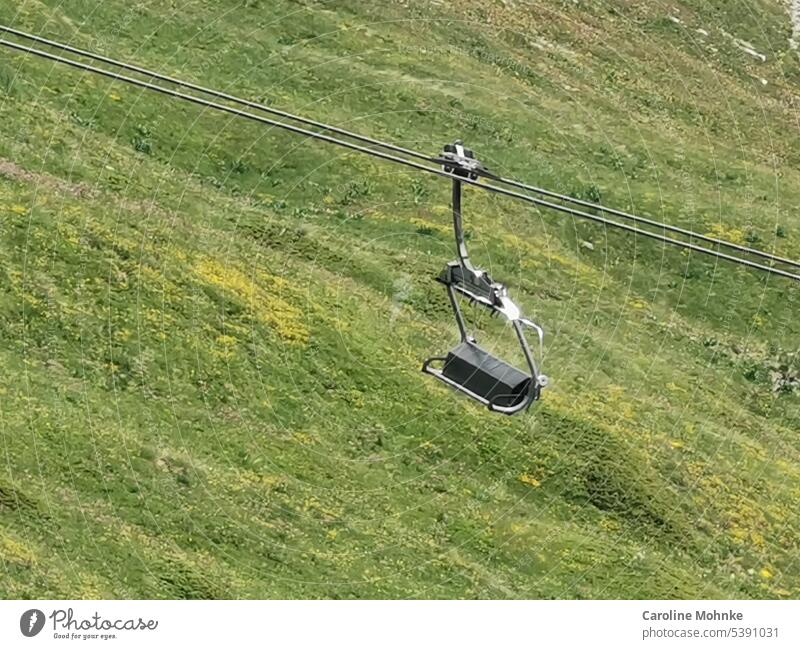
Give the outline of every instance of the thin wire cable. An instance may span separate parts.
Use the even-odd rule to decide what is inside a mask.
[[[191,90],[330,132],[364,143],[430,163],[437,163],[437,158],[410,149],[277,109],[223,92],[156,72],[142,67],[6,26],[0,24],[0,31],[70,53]],[[727,248],[745,254],[800,269],[800,262],[764,251],[696,232],[690,230],[562,194],[516,180],[492,175],[492,181],[586,208],[595,210],[634,222],[674,233],[713,245]]]
[[[430,163],[436,163],[437,158],[403,147],[321,122],[286,112],[266,105],[160,73],[132,64],[9,27],[0,25],[1,31],[57,49],[110,65],[168,83],[304,124]],[[800,269],[800,262],[764,251],[696,232],[690,230],[562,194],[516,180],[492,175],[493,181],[561,201],[591,209],[694,239]]]
[[[688,242],[678,240],[653,232],[553,203],[524,194],[452,174],[440,168],[427,166],[417,162],[341,140],[325,134],[316,132],[190,95],[134,78],[3,39],[0,39],[0,45],[25,53],[135,86],[147,89],[208,108],[286,130],[293,133],[320,140],[441,177],[458,180],[465,184],[497,194],[515,198],[537,206],[550,209],[652,239],[667,244],[683,248],[797,281],[800,281],[800,275],[729,255]]]
[[[434,162],[434,158],[413,150],[321,122],[289,113],[260,103],[238,97],[224,92],[165,75],[142,67],[81,49],[36,35],[28,33],[0,24],[0,32],[4,32],[57,49],[110,65],[168,83],[251,108],[311,126],[368,144],[428,162]]]
[[[660,222],[612,208],[548,190],[511,179],[497,178],[496,182],[533,192],[545,196],[589,209],[593,209],[628,220],[666,230],[708,243],[723,246],[739,252],[756,256],[800,269],[800,262],[757,249],[752,248],[724,240],[715,238],[676,226]]]

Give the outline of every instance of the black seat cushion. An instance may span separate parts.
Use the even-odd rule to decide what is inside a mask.
[[[494,401],[495,405],[504,406],[514,406],[523,399],[531,381],[531,377],[505,362],[493,356],[473,343],[463,342],[448,353],[442,372],[444,376],[488,401]]]

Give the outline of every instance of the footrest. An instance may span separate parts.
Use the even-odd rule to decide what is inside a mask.
[[[526,396],[532,378],[514,367],[490,354],[473,343],[463,342],[448,353],[441,374],[451,382],[476,395],[486,402],[501,407],[512,407],[520,403]]]

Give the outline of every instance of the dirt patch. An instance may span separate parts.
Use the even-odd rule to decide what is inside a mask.
[[[17,181],[30,183],[78,198],[90,198],[96,196],[97,192],[86,184],[80,183],[71,183],[57,178],[48,174],[36,173],[23,169],[15,163],[9,160],[0,158],[0,176]]]
[[[104,194],[99,189],[85,183],[73,183],[45,173],[32,172],[21,167],[12,161],[0,157],[0,177],[20,182],[28,183],[75,198],[86,199],[95,199]],[[134,211],[155,214],[164,217],[170,214],[157,204],[155,200],[143,200],[126,197],[114,196],[110,197],[105,193],[106,197],[124,211]]]

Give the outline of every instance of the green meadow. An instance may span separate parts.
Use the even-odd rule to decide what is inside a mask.
[[[492,414],[419,372],[423,359],[449,350],[458,337],[445,292],[432,278],[454,257],[447,181],[2,48],[0,80],[0,597],[11,598],[800,598],[800,285],[480,191],[466,189],[464,212],[473,260],[509,285],[513,298],[546,330],[543,369],[552,382],[531,412],[513,419]],[[786,4],[777,0],[636,2],[621,0],[330,2],[276,0],[92,1],[11,0],[0,5],[0,22],[431,154],[461,138],[494,172],[789,257],[800,258],[800,67]],[[518,354],[509,327],[469,311],[485,345],[513,360]]]

